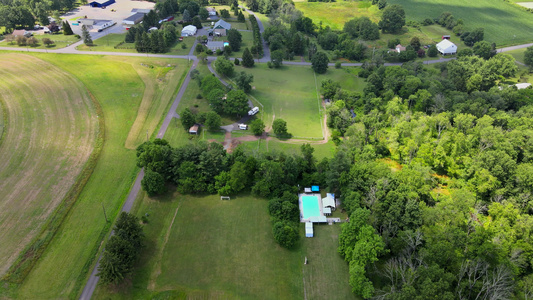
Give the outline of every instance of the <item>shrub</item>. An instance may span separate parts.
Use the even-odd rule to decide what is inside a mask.
[[[336,69],[340,69],[341,67],[341,62],[339,61],[335,63],[335,67]]]
[[[235,58],[234,63],[235,65],[239,66],[240,64],[240,62],[238,58]]]

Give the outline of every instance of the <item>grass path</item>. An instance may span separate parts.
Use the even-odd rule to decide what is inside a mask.
[[[187,64],[183,60],[179,60],[170,66],[161,66],[133,64],[133,66],[143,81],[145,87],[142,101],[137,113],[136,118],[131,128],[126,141],[126,148],[130,149],[134,149],[147,139],[147,134],[151,136],[157,128],[162,117],[165,113],[169,105],[173,100],[179,86]]]
[[[5,138],[0,146],[0,188],[2,195],[0,202],[0,262],[0,276],[4,274],[27,244],[40,233],[43,225],[73,185],[92,151],[98,128],[96,114],[90,98],[82,83],[64,71],[42,60],[23,54],[0,54],[0,97],[7,113]]]

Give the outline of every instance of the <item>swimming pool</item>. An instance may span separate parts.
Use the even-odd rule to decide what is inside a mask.
[[[303,212],[303,219],[308,219],[309,217],[320,216],[321,216],[319,205],[318,197],[316,196],[303,196],[301,197]]]

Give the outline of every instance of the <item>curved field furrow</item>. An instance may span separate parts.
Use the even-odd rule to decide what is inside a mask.
[[[60,202],[73,184],[92,151],[98,128],[97,118],[89,96],[82,83],[60,69],[35,57],[19,54],[1,54],[0,59],[0,98],[7,111],[7,115],[4,124],[5,135],[0,147],[0,234],[0,275],[3,275],[22,250],[40,230],[43,224]]]

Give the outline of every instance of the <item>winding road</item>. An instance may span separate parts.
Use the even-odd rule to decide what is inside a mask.
[[[189,55],[173,55],[157,54],[135,53],[92,51],[80,51],[75,48],[83,43],[80,41],[64,48],[51,50],[47,49],[13,48],[14,47],[0,47],[0,50],[13,51],[50,53],[67,54],[96,55],[124,56],[139,57],[153,57],[183,59],[194,60],[181,87],[170,109],[167,114],[157,135],[157,138],[163,138],[173,117],[180,117],[176,114],[176,110],[190,81],[190,72],[197,67],[198,61],[197,57],[193,55],[196,43],[191,48]],[[98,283],[97,269],[101,258],[101,254],[97,262],[92,271],[89,279],[79,299],[84,300],[90,300]],[[125,212],[129,212],[141,188],[141,181],[144,175],[144,170],[141,170],[137,176],[130,192],[121,210]],[[261,64],[270,61],[270,52],[267,43],[262,40],[264,55],[259,61]],[[501,48],[497,52],[505,52],[533,46],[533,43]],[[97,33],[91,33],[93,40],[100,38],[114,31],[113,29]],[[312,63],[304,62],[283,61],[284,65],[293,65],[310,66]],[[264,27],[260,19],[251,11],[241,6],[245,10],[256,17],[261,34],[264,34]],[[449,61],[455,58],[442,58],[424,62],[426,64],[431,64]],[[226,85],[228,84],[221,79],[211,67],[211,62],[217,57],[208,57],[208,68]],[[343,63],[342,66],[361,66],[363,63]],[[401,65],[401,63],[386,63],[385,66]],[[330,63],[329,66],[334,66],[334,63]]]

